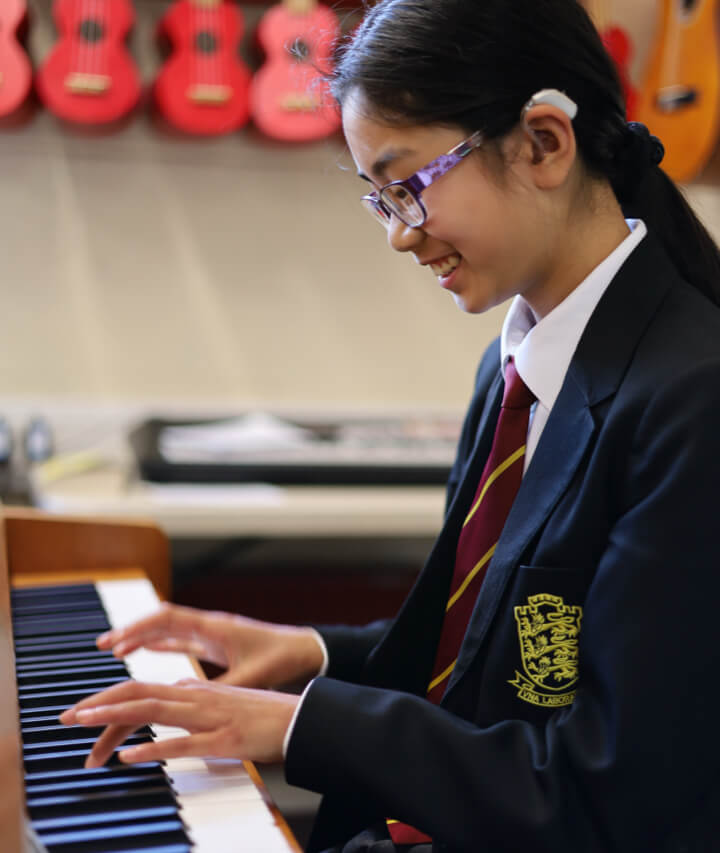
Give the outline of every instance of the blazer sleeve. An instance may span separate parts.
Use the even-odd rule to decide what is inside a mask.
[[[288,748],[286,771],[288,782],[369,805],[379,817],[393,817],[422,829],[451,850],[619,851],[702,850],[711,848],[687,846],[687,828],[694,820],[701,839],[708,840],[702,811],[717,808],[720,758],[717,718],[720,705],[718,628],[720,597],[720,549],[718,545],[718,492],[720,479],[720,363],[703,363],[657,389],[634,426],[632,449],[619,488],[624,499],[586,597],[580,640],[580,680],[574,704],[551,713],[544,724],[511,719],[483,728],[412,695],[318,678],[309,690]]]

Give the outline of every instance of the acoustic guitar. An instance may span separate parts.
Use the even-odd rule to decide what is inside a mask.
[[[652,49],[636,110],[637,120],[643,122],[664,144],[666,153],[661,167],[676,181],[687,182],[697,175],[707,162],[717,143],[720,112],[720,61],[717,44],[717,3],[713,0],[662,0],[657,38]]]
[[[273,7],[262,16],[256,32],[257,40],[265,52],[266,60],[254,76],[251,87],[251,113],[255,124],[265,135],[280,140],[296,142],[316,140],[335,133],[340,124],[340,117],[323,75],[330,71],[332,47],[340,34],[340,25],[336,14],[329,8],[312,0],[285,0],[281,4]]]
[[[237,53],[244,28],[243,17],[238,7],[222,0],[176,0],[160,23],[159,34],[170,41],[173,49],[155,80],[154,95],[158,109],[171,125],[189,134],[206,135],[221,135],[240,128],[249,119],[249,103],[248,96],[251,74]]]
[[[0,116],[5,116],[14,112],[26,99],[32,83],[32,71],[29,59],[18,40],[17,31],[27,18],[27,11],[24,0],[4,0],[0,10]]]
[[[625,102],[627,120],[634,120],[636,111],[638,94],[632,82],[630,72],[630,65],[633,54],[633,46],[630,37],[624,29],[616,23],[609,23],[605,0],[589,0],[584,5],[592,18],[607,51],[616,66],[620,79]]]
[[[62,119],[83,124],[101,124],[116,121],[129,113],[138,102],[141,89],[138,71],[124,43],[133,25],[134,15],[128,0],[55,0],[53,14],[60,37],[36,75],[36,88],[40,98],[49,110]]]

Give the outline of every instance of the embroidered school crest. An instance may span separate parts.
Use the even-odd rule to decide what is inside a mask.
[[[582,615],[582,606],[566,606],[562,597],[546,594],[529,596],[527,605],[513,608],[517,624],[522,664],[524,674],[516,670],[516,678],[508,682],[518,688],[518,698],[537,706],[548,707],[558,707],[571,704],[575,696],[574,686],[578,677],[578,640]]]

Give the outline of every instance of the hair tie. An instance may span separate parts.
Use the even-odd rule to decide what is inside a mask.
[[[625,144],[631,151],[630,161],[649,163],[653,165],[658,165],[662,162],[665,151],[663,144],[658,137],[651,135],[647,127],[642,122],[628,122],[626,126],[626,137]]]

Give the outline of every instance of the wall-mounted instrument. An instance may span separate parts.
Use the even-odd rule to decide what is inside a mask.
[[[134,14],[128,0],[55,0],[53,11],[60,38],[37,73],[36,86],[39,96],[49,110],[62,119],[83,124],[100,124],[117,121],[128,114],[135,106],[139,98],[141,89],[138,72],[124,42],[134,22]]]
[[[331,9],[313,0],[286,0],[273,7],[261,17],[256,36],[266,55],[266,60],[254,76],[251,89],[251,105],[253,121],[266,136],[287,141],[305,141],[318,139],[334,133],[340,125],[340,116],[323,76],[330,70],[330,58],[333,45],[340,34],[340,26],[336,15]]]
[[[28,57],[18,40],[17,34],[27,17],[27,10],[24,0],[5,0],[0,9],[0,116],[5,116],[14,112],[26,99],[32,83],[32,68]]]
[[[717,18],[718,4],[713,0],[664,0],[660,5],[660,18],[657,33],[638,100],[636,118],[647,125],[651,132],[659,137],[665,146],[665,157],[661,166],[673,179],[683,182],[691,180],[706,164],[717,143],[720,113],[720,60],[717,43]]]
[[[248,93],[251,73],[239,56],[238,47],[245,27],[239,7],[223,0],[176,0],[160,23],[159,34],[171,42],[173,49],[156,79],[154,93],[158,109],[171,125],[187,133],[202,135],[219,135],[241,128],[249,118]]]

